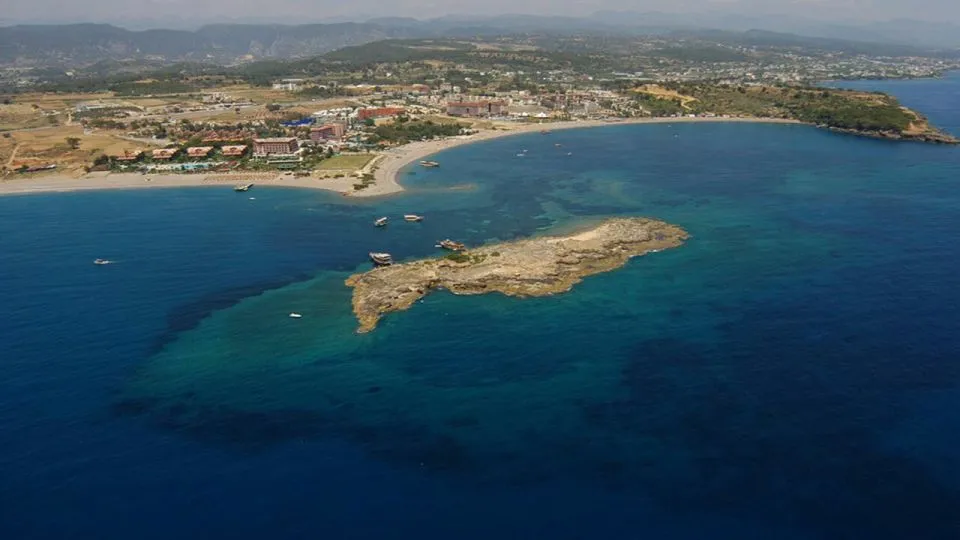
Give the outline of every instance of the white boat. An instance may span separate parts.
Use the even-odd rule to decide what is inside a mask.
[[[453,241],[449,239],[445,239],[438,242],[435,246],[448,250],[457,252],[466,250],[466,246],[462,243]]]
[[[94,260],[94,264],[99,265],[105,265],[110,264],[113,262],[112,261],[105,259],[104,259],[99,258]]]
[[[435,168],[440,166],[439,162],[433,161],[428,161],[424,160],[419,162],[421,166],[428,168]]]
[[[250,183],[249,184],[239,185],[238,185],[234,187],[234,191],[239,192],[245,192],[250,190],[254,185],[255,184]]]
[[[300,313],[292,312],[289,315],[290,318],[294,318],[298,319],[303,317],[302,316]]]
[[[376,266],[388,266],[394,263],[391,255],[387,253],[370,252],[368,255],[372,261]]]
[[[388,219],[387,217],[382,217],[375,220],[374,225],[377,227],[382,227],[387,225]]]
[[[405,214],[404,216],[404,220],[410,222],[419,222],[423,220],[423,216],[416,215],[414,214]]]

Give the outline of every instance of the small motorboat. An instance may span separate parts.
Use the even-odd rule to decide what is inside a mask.
[[[386,217],[382,217],[375,220],[374,225],[377,227],[382,227],[386,226],[388,222],[388,218]]]
[[[555,143],[554,146],[556,147],[560,147],[562,146],[561,143]]]
[[[294,312],[292,312],[289,314],[289,318],[293,318],[297,319],[302,318],[302,314]]]
[[[250,190],[254,185],[255,184],[250,183],[248,184],[238,185],[234,187],[234,191],[237,192],[246,192]]]
[[[113,261],[112,261],[105,259],[98,258],[94,260],[94,264],[97,265],[103,265],[112,264]]]
[[[423,160],[419,162],[420,165],[427,168],[435,168],[440,166],[439,162]]]
[[[404,216],[404,220],[410,222],[419,222],[423,220],[423,216],[421,216],[413,214],[405,214]]]
[[[392,256],[388,253],[370,252],[369,256],[372,262],[377,266],[388,266],[393,264]]]
[[[445,249],[458,252],[466,249],[466,246],[462,243],[453,241],[449,239],[446,239],[439,242],[436,246]]]

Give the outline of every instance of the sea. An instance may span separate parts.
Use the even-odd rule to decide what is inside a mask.
[[[403,195],[362,200],[319,191],[257,187],[246,193],[212,187],[8,196],[0,200],[0,537],[7,540],[226,538],[437,539],[960,539],[960,148],[856,138],[798,125],[679,124],[618,126],[520,135],[450,149],[436,155],[440,168],[402,170]],[[387,251],[400,261],[436,256],[435,242],[446,237],[474,245],[575,230],[611,216],[649,216],[682,226],[692,237],[682,247],[635,258],[623,269],[587,278],[568,293],[539,299],[433,292],[407,311],[389,314],[372,333],[357,334],[346,277],[369,268],[368,251]],[[960,134],[960,74],[941,79],[838,84],[893,93],[946,130]],[[426,216],[420,224],[403,222],[405,212]],[[392,218],[386,228],[371,225],[380,215]]]

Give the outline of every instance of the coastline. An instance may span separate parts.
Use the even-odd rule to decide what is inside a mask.
[[[130,173],[93,173],[77,177],[64,175],[50,175],[27,179],[17,178],[0,180],[0,196],[87,191],[159,188],[208,187],[218,186],[232,187],[238,184],[252,183],[256,186],[285,187],[329,190],[341,192],[352,190],[352,186],[357,180],[351,177],[323,179],[312,177],[299,177],[280,175],[272,173],[224,174],[152,174]]]
[[[353,186],[357,181],[356,177],[330,178],[303,177],[274,173],[147,174],[135,173],[91,173],[77,177],[65,175],[46,175],[34,178],[10,177],[0,179],[0,196],[99,190],[187,187],[230,186],[242,183],[253,183],[258,186],[303,188],[333,191],[348,197],[365,198],[393,195],[405,191],[398,179],[400,170],[410,164],[444,150],[468,144],[505,137],[534,133],[544,130],[553,131],[623,125],[647,124],[700,123],[737,123],[806,124],[797,120],[768,118],[725,118],[683,117],[679,118],[635,118],[612,120],[569,121],[538,124],[524,124],[508,129],[485,130],[475,134],[445,139],[411,143],[383,152],[364,167],[363,172],[373,172],[375,182],[363,190],[354,190]]]
[[[398,180],[400,170],[410,164],[426,158],[441,151],[477,142],[544,131],[554,131],[603,127],[623,125],[651,124],[698,123],[754,123],[807,125],[802,122],[790,119],[760,118],[710,118],[702,117],[658,118],[633,118],[614,120],[569,121],[538,124],[522,124],[513,129],[486,130],[473,135],[412,143],[384,152],[383,158],[374,172],[376,183],[368,189],[352,194],[352,196],[378,196],[396,193],[405,190]]]

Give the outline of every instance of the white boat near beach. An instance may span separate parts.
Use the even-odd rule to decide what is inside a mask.
[[[387,225],[388,221],[388,217],[382,217],[375,220],[374,225],[377,227],[383,227]]]
[[[419,222],[423,220],[423,216],[421,216],[413,214],[405,214],[404,216],[404,220],[410,222]]]

